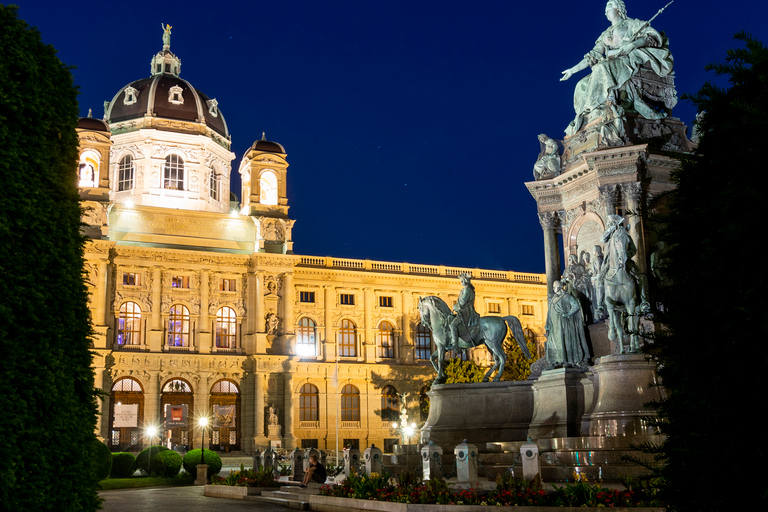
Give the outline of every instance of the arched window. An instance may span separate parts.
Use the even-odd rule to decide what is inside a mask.
[[[356,342],[356,325],[350,320],[345,319],[341,321],[339,333],[339,356],[344,357],[357,357]]]
[[[97,152],[90,150],[86,150],[80,155],[80,159],[78,171],[78,187],[98,187],[100,158]]]
[[[302,317],[298,323],[296,335],[296,351],[299,356],[316,356],[316,325],[314,321],[307,317]]]
[[[118,184],[117,190],[120,191],[129,190],[134,188],[134,165],[132,155],[126,155],[120,160],[118,168]]]
[[[431,355],[431,342],[432,344],[431,331],[426,326],[419,324],[416,329],[415,344],[415,358],[418,360],[429,360]]]
[[[342,400],[341,405],[342,421],[360,421],[360,394],[358,389],[349,383],[342,388]]]
[[[278,184],[276,175],[270,171],[265,171],[260,178],[260,203],[266,205],[278,205]]]
[[[209,180],[209,194],[212,200],[220,201],[221,191],[220,192],[221,181],[220,176],[216,172],[216,170],[212,168],[210,173]]]
[[[167,342],[168,346],[179,347],[189,347],[190,324],[189,313],[188,309],[182,305],[175,305],[170,308],[168,320],[167,333]]]
[[[162,393],[192,393],[191,387],[189,385],[186,381],[179,379],[171,379],[163,386]]]
[[[217,312],[216,318],[215,343],[217,348],[237,348],[236,334],[237,326],[237,317],[235,311],[229,307],[222,307]]]
[[[111,388],[111,407],[109,413],[110,444],[113,450],[122,451],[138,446],[140,442],[140,427],[143,423],[144,401],[144,394],[141,384],[135,379],[128,377],[124,377],[117,380]]]
[[[379,326],[379,329],[377,333],[377,344],[379,348],[379,358],[395,358],[394,347],[394,329],[392,324],[386,321],[382,321]]]
[[[381,416],[383,421],[390,422],[395,422],[399,420],[399,413],[398,409],[399,403],[396,388],[390,385],[386,385],[382,390],[381,403]]]
[[[117,331],[117,346],[136,345],[141,345],[141,308],[136,302],[126,302],[121,305],[119,312]]]
[[[166,156],[164,168],[164,183],[163,188],[173,190],[184,190],[184,162],[182,158],[174,154]]]
[[[300,421],[318,421],[319,415],[318,410],[318,401],[319,395],[318,388],[312,384],[306,383],[301,387],[300,394]]]
[[[128,377],[124,377],[116,381],[111,389],[112,392],[128,392],[143,393],[142,387],[138,381],[132,378]]]
[[[239,449],[239,439],[238,435],[240,420],[240,390],[235,382],[227,379],[218,381],[212,386],[210,399],[212,419],[211,443],[213,447],[221,449],[222,446],[227,446],[231,449]]]

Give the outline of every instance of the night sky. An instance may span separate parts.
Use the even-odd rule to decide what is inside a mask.
[[[80,91],[81,115],[103,116],[103,103],[129,82],[149,76],[150,58],[162,48],[161,22],[173,25],[171,50],[182,59],[181,77],[217,101],[232,134],[234,192],[239,193],[237,170],[243,154],[261,134],[284,145],[288,154],[288,192],[295,253],[304,254],[544,273],[543,240],[534,202],[523,183],[532,180],[532,167],[539,152],[538,133],[561,139],[573,116],[572,91],[586,71],[560,83],[561,71],[576,64],[608,25],[602,0],[523,2],[501,0],[468,2],[382,1],[130,1],[19,1],[21,18],[40,29],[43,40],[58,49],[61,61],[71,66]],[[675,62],[677,92],[692,93],[715,74],[703,71],[705,64],[722,60],[735,43],[732,34],[743,29],[768,44],[768,2],[756,1],[677,0],[651,24],[668,35]],[[667,2],[627,0],[628,16],[646,20]],[[696,113],[689,102],[681,100],[672,114],[690,126]]]

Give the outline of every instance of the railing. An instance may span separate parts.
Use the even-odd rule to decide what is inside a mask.
[[[341,424],[341,428],[344,429],[357,429],[361,428],[361,422],[359,421],[342,421]]]
[[[445,276],[456,277],[463,273],[469,274],[476,279],[546,284],[546,274],[528,273],[463,268],[457,267],[448,267],[440,265],[417,265],[406,263],[387,262],[368,260],[361,260],[327,257],[301,256],[299,266],[305,266],[375,271],[382,272],[392,272],[410,274],[423,274],[437,276]]]
[[[320,427],[320,422],[318,421],[300,421],[299,424],[299,428],[304,429],[319,429]]]
[[[123,351],[129,351],[127,352],[133,351],[133,352],[146,350],[144,346],[140,344],[130,345],[125,344],[119,345],[121,344],[115,344],[116,350]]]

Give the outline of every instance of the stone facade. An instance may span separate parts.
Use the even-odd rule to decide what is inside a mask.
[[[105,391],[97,433],[113,450],[133,450],[146,445],[145,426],[159,426],[160,435],[151,441],[199,448],[203,432],[196,427],[197,417],[214,415],[213,429],[206,430],[210,445],[249,452],[279,442],[284,449],[307,445],[329,450],[346,443],[388,447],[397,437],[390,424],[400,416],[396,393],[410,392],[409,417],[419,420],[419,396],[435,374],[428,360],[434,348],[428,330],[420,326],[416,304],[421,295],[438,295],[452,306],[460,292],[459,273],[470,272],[477,291],[476,308],[481,315],[517,315],[530,336],[542,343],[547,300],[544,276],[538,274],[294,255],[286,185],[288,164],[284,147],[264,139],[256,141],[241,161],[242,201],[230,201],[231,140],[217,103],[179,77],[180,62],[167,46],[153,61],[153,77],[132,82],[105,105],[105,121],[83,117],[78,128],[81,153],[95,169],[80,186],[84,215],[86,271],[94,329],[93,342],[96,387]],[[115,413],[118,406],[136,410],[120,420]],[[473,358],[483,361],[486,349],[476,349]]]

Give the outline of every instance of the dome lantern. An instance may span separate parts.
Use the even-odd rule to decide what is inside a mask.
[[[178,77],[180,73],[181,60],[174,54],[170,50],[171,25],[160,24],[163,29],[163,49],[152,58],[151,65],[151,75],[154,76],[162,74],[169,74]]]

